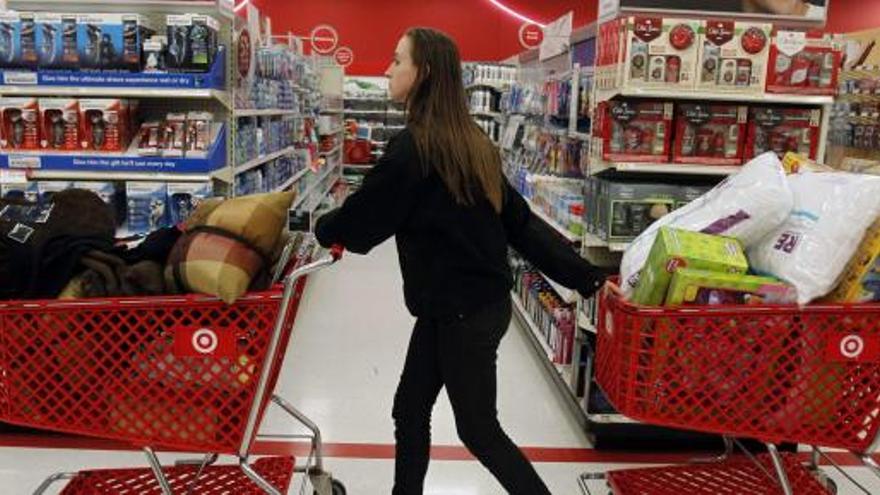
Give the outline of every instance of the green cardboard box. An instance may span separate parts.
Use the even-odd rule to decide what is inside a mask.
[[[672,276],[666,299],[666,306],[699,305],[780,304],[791,304],[796,302],[796,293],[793,287],[774,278],[700,270],[687,268],[677,270]]]
[[[635,304],[659,306],[664,303],[673,274],[679,269],[688,268],[719,272],[746,274],[748,267],[748,263],[742,247],[736,239],[687,231],[663,226],[659,231],[640,276],[633,298]]]

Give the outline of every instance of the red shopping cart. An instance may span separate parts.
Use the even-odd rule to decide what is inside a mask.
[[[762,494],[829,493],[813,476],[823,447],[846,449],[858,455],[866,466],[880,477],[880,468],[870,455],[880,443],[880,305],[756,306],[710,307],[675,309],[633,306],[607,287],[599,295],[599,308],[596,374],[598,384],[621,414],[645,423],[726,435],[729,454],[733,444],[729,437],[752,438],[767,443],[769,454],[746,460],[747,470],[741,458],[715,464],[609,472],[608,483],[617,494],[718,493],[756,493]],[[815,447],[811,467],[777,453],[774,443],[795,442]],[[587,492],[587,481],[596,478],[588,474],[581,478],[581,487]],[[722,487],[704,481],[713,477]]]
[[[336,247],[325,258],[293,268],[280,284],[265,292],[248,294],[232,306],[208,296],[160,297],[71,301],[29,301],[0,303],[0,340],[4,349],[0,366],[0,420],[23,426],[122,441],[145,451],[150,468],[85,471],[52,475],[36,490],[37,495],[59,480],[69,480],[62,494],[155,494],[286,493],[294,471],[306,473],[319,495],[344,494],[344,486],[323,470],[320,429],[282,398],[272,395],[291,334],[306,275],[333,264],[343,253]],[[250,464],[251,449],[270,401],[311,430],[313,465],[294,468],[293,457],[262,458]],[[155,449],[205,453],[204,460],[183,462],[174,467],[161,467]],[[237,455],[237,466],[214,465],[219,455]],[[288,246],[280,266],[286,265],[292,250]]]

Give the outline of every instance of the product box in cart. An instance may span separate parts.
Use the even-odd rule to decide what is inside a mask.
[[[35,14],[31,12],[17,12],[3,9],[0,13],[0,68],[25,68],[29,69],[36,68],[39,57],[37,46],[35,23]]]
[[[680,163],[715,165],[742,165],[746,136],[746,124],[748,116],[748,107],[735,105],[693,103],[676,105],[675,140],[673,148],[673,162]]]
[[[687,306],[785,304],[792,304],[796,302],[796,293],[793,287],[773,278],[739,274],[718,272],[686,268],[677,270],[672,276],[665,303],[666,306]]]
[[[631,17],[626,20],[626,46],[621,63],[626,87],[652,87],[668,89],[694,89],[698,51],[698,31],[701,26],[700,21],[673,18],[651,17]]]
[[[669,161],[672,135],[673,106],[672,102],[634,101],[623,101],[614,100],[600,103],[598,110],[604,114],[601,120],[602,129],[601,154],[603,160],[611,162],[648,162],[665,163]]]
[[[80,148],[85,150],[116,152],[126,150],[128,143],[129,119],[129,107],[126,100],[116,99],[83,99],[79,101],[80,121]]]
[[[40,147],[43,149],[65,151],[73,151],[79,149],[79,143],[80,117],[78,100],[69,98],[39,98]]]
[[[817,95],[834,95],[837,89],[841,53],[830,36],[821,32],[807,32],[779,30],[773,36],[769,56],[769,65],[767,85],[767,93],[791,93]]]
[[[700,49],[698,75],[695,89],[705,91],[730,91],[754,93],[764,92],[766,77],[772,24],[721,20],[708,20],[700,30]]]
[[[662,305],[666,299],[673,274],[679,269],[688,268],[719,272],[744,274],[748,271],[749,265],[743,249],[739,242],[735,239],[671,228],[663,227],[659,231],[642,271],[632,299],[636,304],[656,306]]]
[[[4,149],[25,150],[34,150],[39,149],[39,107],[37,98],[21,97],[14,98],[0,98],[0,123],[3,127],[0,131],[0,148]]]
[[[856,303],[875,302],[880,301],[880,219],[870,227],[856,253],[847,266],[841,278],[839,285],[824,299],[829,302]]]
[[[822,111],[818,109],[791,107],[750,107],[748,131],[744,160],[749,160],[767,151],[773,151],[782,159],[787,152],[802,154],[813,160],[817,159]]]

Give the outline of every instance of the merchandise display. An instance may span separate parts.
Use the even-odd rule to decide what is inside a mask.
[[[37,40],[37,31],[35,27],[35,14],[30,12],[18,12],[10,10],[2,10],[0,14],[0,33],[2,37],[0,41],[0,67],[7,68],[35,68],[39,60]]]
[[[134,14],[81,14],[76,17],[77,29],[76,38],[79,68],[104,71],[109,70],[118,70],[139,71],[142,67],[142,53],[144,40],[152,35],[153,31],[144,17]],[[55,37],[52,61],[57,58],[64,59],[64,40]],[[63,29],[61,25],[45,24],[40,29],[46,28]],[[52,68],[52,63],[45,68]]]
[[[673,274],[665,302],[665,306],[701,306],[746,304],[750,305],[773,304],[791,304],[795,302],[796,296],[794,289],[774,278],[684,268],[679,268]]]
[[[78,42],[78,16],[73,14],[63,14],[39,12],[35,15],[36,42],[39,53],[38,67],[50,69],[75,69],[80,67],[80,56]],[[125,49],[129,51],[123,55],[123,65],[127,65],[133,57],[131,39],[125,39]],[[144,35],[144,30],[138,29],[128,36],[137,37]],[[132,19],[136,24],[142,19]]]
[[[821,121],[821,110],[815,109],[775,107],[750,107],[748,134],[746,145],[745,158],[750,159],[770,150],[775,153],[781,158],[788,152],[792,152],[806,155],[812,159],[816,159],[819,141],[819,129]]]
[[[660,227],[636,287],[632,300],[637,304],[657,306],[662,305],[667,298],[668,291],[673,275],[678,269],[687,268],[736,274],[746,274],[749,268],[745,253],[739,242],[735,239],[665,227]]]
[[[80,149],[80,142],[79,138],[80,124],[79,102],[75,99],[55,98],[41,98],[38,102],[40,115],[39,124],[40,148],[54,150],[74,151]]]
[[[779,30],[774,34],[769,56],[769,70],[766,91],[778,93],[794,93],[824,95],[833,95],[837,88],[841,54],[836,48],[831,36],[826,34]]]
[[[151,232],[159,228],[168,226],[168,189],[166,183],[143,182],[127,182],[126,187],[127,221],[126,230],[132,234],[143,234]]]
[[[3,149],[30,150],[37,150],[40,145],[40,136],[39,107],[37,98],[0,98],[0,118],[2,118],[2,130],[0,130],[0,143]]]
[[[696,163],[726,165],[738,165],[742,163],[746,134],[746,122],[748,115],[748,108],[744,106],[730,105],[680,104],[676,107],[675,141],[673,148],[673,163]]]
[[[493,87],[502,87],[512,85],[516,80],[517,69],[514,67],[498,64],[475,63],[471,64],[464,64],[463,69],[464,82],[466,86],[474,86],[483,85]]]
[[[701,23],[693,20],[655,17],[631,17],[626,20],[626,50],[622,65],[624,76],[624,84],[631,87],[657,87],[693,89],[697,64],[698,43],[697,38]]]
[[[604,160],[613,161],[656,162],[663,163],[669,161],[671,145],[673,112],[673,104],[668,102],[624,101],[610,101],[601,103],[597,114],[601,120],[594,123],[594,128],[602,132],[601,155]]]
[[[700,30],[699,74],[697,78],[696,88],[702,90],[756,92],[763,92],[765,88],[771,39],[772,24],[722,20],[707,20]]]
[[[218,51],[218,32],[220,28],[217,20],[208,15],[185,14],[183,15],[169,15],[166,20],[167,28],[167,53],[165,59],[166,66],[169,70],[185,72],[205,72],[209,70],[213,63]]]
[[[79,135],[81,149],[103,152],[118,152],[127,149],[130,137],[129,106],[128,101],[119,99],[84,99],[79,101],[80,123],[80,131]]]

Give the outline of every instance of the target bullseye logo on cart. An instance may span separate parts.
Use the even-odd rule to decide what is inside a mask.
[[[841,332],[831,333],[826,336],[826,346],[825,357],[827,361],[836,362],[846,362],[873,363],[880,362],[880,336],[854,333],[850,331],[848,332]]]
[[[852,359],[858,358],[865,350],[865,344],[863,339],[856,335],[850,335],[840,340],[840,351],[843,356]]]
[[[218,348],[218,337],[216,333],[210,329],[206,328],[202,328],[195,332],[192,337],[192,344],[195,351],[201,354],[211,354]]]

